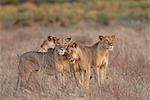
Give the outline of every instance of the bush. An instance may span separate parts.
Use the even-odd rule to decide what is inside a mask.
[[[16,23],[17,16],[17,12],[16,7],[12,6],[6,6],[3,11],[3,9],[0,9],[0,23],[5,26],[10,26],[14,25],[15,21]]]
[[[98,23],[105,25],[109,25],[109,23],[110,19],[109,19],[108,15],[107,15],[103,13],[104,14],[98,14],[97,19]]]
[[[124,16],[120,16],[119,18],[120,20],[131,21],[138,21],[146,23],[149,23],[150,17],[147,13],[136,13],[132,12]]]
[[[22,2],[24,0],[0,0],[0,4],[17,4]]]

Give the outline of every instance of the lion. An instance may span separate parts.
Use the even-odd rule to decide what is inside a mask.
[[[89,48],[87,48],[84,46],[83,46],[76,42],[74,42],[70,44],[67,48],[67,53],[71,56],[69,62],[70,60],[70,63],[74,66],[70,66],[73,68],[73,73],[76,80],[77,81],[79,81],[79,83],[83,88],[88,90],[89,88],[89,87],[90,71],[92,62],[92,58],[89,56],[92,56],[92,54]],[[77,77],[76,71],[80,71],[81,77],[82,78],[78,80]]]
[[[97,76],[96,81],[97,79],[99,85],[100,81],[99,78],[100,68],[101,70],[101,78],[103,82],[106,78],[108,73],[108,60],[109,52],[107,52],[113,50],[113,46],[115,39],[116,41],[116,37],[115,35],[109,36],[101,36],[100,34],[99,39],[99,41],[93,45],[91,46],[82,46],[76,43],[72,44],[73,45],[68,46],[67,51],[71,57],[70,62],[75,65],[73,66],[74,72],[74,76],[77,77],[75,73],[76,73],[77,69],[80,70],[78,69],[82,70],[81,74],[83,74],[85,72],[91,73],[89,72],[90,68],[88,67],[87,66],[91,66],[91,67],[94,71],[95,72],[96,72],[96,78]],[[89,80],[89,74],[87,78],[88,82]],[[86,67],[83,66],[85,66],[86,64]],[[83,77],[82,75],[81,77]],[[77,67],[78,66],[80,67]],[[96,68],[96,71],[95,70]]]
[[[27,84],[32,73],[33,75],[34,73],[39,71],[41,69],[48,69],[45,71],[49,71],[50,68],[50,72],[48,72],[48,73],[53,75],[54,73],[55,68],[54,67],[55,62],[54,60],[54,56],[53,54],[55,50],[55,48],[57,44],[59,39],[55,37],[49,36],[48,35],[48,40],[42,44],[42,48],[47,51],[49,52],[30,51],[25,53],[20,56],[18,69],[19,73],[18,86],[27,87]]]
[[[48,52],[49,47],[50,48],[53,48],[54,49],[59,39],[56,37],[52,36],[48,36],[47,40],[44,40],[40,47],[42,47],[37,51],[40,52]]]
[[[108,36],[104,36],[100,35],[99,37],[99,41],[95,44],[94,44],[92,48],[93,48],[93,52],[92,50],[94,57],[95,55],[95,59],[93,59],[94,65],[95,68],[94,68],[96,71],[96,79],[98,83],[99,84],[100,84],[100,80],[99,76],[101,72],[101,80],[103,84],[104,80],[108,78],[109,69],[108,65],[109,59],[109,51],[112,51],[114,47],[114,42],[117,40],[116,35]]]
[[[56,64],[56,76],[57,80],[62,84],[60,85],[65,85],[65,83],[67,79],[67,73],[71,72],[70,71],[70,66],[69,68],[70,64],[68,59],[70,58],[70,57],[66,51],[66,49],[68,46],[72,41],[72,39],[70,38],[61,38],[63,39],[59,39],[59,43],[57,47],[57,51],[58,55],[55,55],[55,59],[57,63]]]
[[[51,48],[47,51],[49,52],[40,52],[32,51],[24,53],[20,58],[18,69],[19,69],[19,74],[18,85],[22,87],[29,88],[31,88],[28,86],[28,82],[32,74],[34,74],[40,70],[42,69],[46,70],[46,72],[50,75],[56,75],[56,78],[59,77],[60,74],[56,74],[60,72],[62,74],[65,68],[68,64],[66,58],[67,60],[67,55],[65,53],[63,48],[66,48],[67,44],[72,39],[68,38],[64,39],[59,39],[57,38],[55,43],[58,43],[54,46],[56,47],[54,48],[49,47]],[[62,40],[67,40],[64,42],[60,41]],[[64,55],[63,53],[64,51]]]

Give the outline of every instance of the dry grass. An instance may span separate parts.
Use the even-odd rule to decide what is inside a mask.
[[[126,26],[118,25],[114,25],[106,27],[85,25],[81,24],[73,27],[65,28],[60,28],[55,26],[47,27],[38,27],[38,26],[27,28],[29,27],[18,29],[8,29],[10,30],[2,29],[0,31],[0,100],[42,100],[88,100],[86,99],[95,100],[150,100],[150,77],[149,79],[150,73],[150,56],[149,52],[150,48],[150,30],[149,26],[140,26],[140,28],[131,28]],[[42,71],[36,74],[36,78],[40,85],[40,87],[36,87],[36,82],[31,82],[34,87],[35,91],[31,94],[27,94],[19,93],[17,97],[14,93],[15,93],[16,83],[18,75],[18,68],[17,70],[18,63],[18,59],[17,55],[20,55],[25,52],[33,50],[37,50],[39,47],[39,43],[42,43],[43,39],[45,39],[50,33],[59,36],[72,36],[75,40],[80,41],[84,44],[91,44],[96,41],[96,37],[100,34],[118,33],[119,39],[115,46],[115,50],[110,54],[110,61],[109,65],[110,69],[109,79],[106,82],[106,84],[104,84],[99,87],[94,83],[94,80],[91,80],[90,90],[91,90],[88,98],[85,98],[78,96],[81,92],[72,81],[71,78],[68,82],[67,87],[63,90],[59,89],[54,78],[45,74]],[[76,96],[69,95],[67,94],[70,92]]]

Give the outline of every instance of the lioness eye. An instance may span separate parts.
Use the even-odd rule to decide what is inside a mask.
[[[70,53],[74,52],[72,51],[74,50],[70,50]]]

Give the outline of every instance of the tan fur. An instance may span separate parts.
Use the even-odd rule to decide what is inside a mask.
[[[33,51],[27,52],[23,54],[20,56],[18,70],[19,68],[19,77],[18,82],[20,79],[21,83],[20,81],[21,85],[23,85],[25,88],[27,85],[29,84],[27,84],[30,77],[32,73],[34,73],[38,71],[43,68],[44,70],[46,67],[47,71],[49,69],[54,70],[55,63],[54,60],[54,54],[53,54],[55,50],[55,47],[58,43],[59,38],[58,40],[56,37],[48,36],[48,40],[45,40],[47,41],[43,43],[41,47],[48,50],[49,48],[49,51],[47,52],[39,52]]]
[[[99,76],[99,72],[101,68],[101,77],[102,81],[105,80],[108,74],[108,64],[109,50],[112,50],[113,48],[113,43],[116,38],[113,34],[112,36],[99,36],[99,41],[93,45],[91,46],[78,46],[78,44],[73,44],[69,46],[68,46],[67,50],[72,57],[72,59],[70,61],[74,63],[73,69],[75,70],[74,72],[75,77],[77,77],[75,73],[75,71],[77,71],[78,66],[80,66],[81,71],[86,70],[87,72],[91,69],[86,66],[88,66],[92,67],[92,69],[96,70],[94,71],[96,74],[97,79],[98,83],[100,83]],[[87,49],[88,51],[88,52],[86,51]],[[82,72],[81,73],[82,75]]]
[[[90,71],[92,60],[90,56],[91,56],[91,54],[90,49],[76,43],[72,43],[72,44],[68,46],[67,51],[69,54],[70,55],[73,57],[71,58],[75,60],[75,64],[74,61],[72,60],[69,61],[73,61],[72,65],[73,73],[76,79],[77,79],[77,76],[76,71],[79,71],[81,74],[80,80],[76,80],[81,84],[83,88],[88,89],[89,89],[89,83],[90,75]]]
[[[58,40],[54,42],[58,44],[54,46],[57,46],[54,49],[50,47],[49,48],[48,52],[39,52],[33,51],[27,52],[20,56],[19,67],[18,65],[19,73],[18,86],[25,87],[26,89],[29,85],[28,82],[30,78],[30,76],[36,72],[37,72],[42,69],[44,69],[48,74],[53,75],[55,74],[59,79],[61,82],[62,83],[64,82],[66,77],[63,75],[67,75],[64,73],[67,72],[69,68],[68,65],[69,64],[67,58],[67,54],[64,53],[63,55],[61,52],[61,55],[59,54],[61,50],[67,46],[71,39],[72,38],[68,38],[64,39],[56,39]],[[54,41],[53,39],[52,41]],[[64,77],[61,77],[62,76]]]
[[[67,46],[71,43],[71,38],[62,38],[64,39],[59,39],[59,45],[57,47],[57,54],[55,58],[57,59],[55,59],[57,63],[56,64],[56,76],[59,82],[63,85],[65,85],[65,83],[67,79],[67,74],[70,70],[70,66],[69,68],[70,65],[68,59],[69,56],[66,52],[66,51]]]
[[[113,48],[113,43],[116,38],[114,37],[116,36],[99,36],[99,41],[92,46],[89,47],[80,45],[76,43],[72,43],[71,40],[71,38],[60,39],[49,37],[48,36],[48,41],[50,41],[49,38],[55,43],[55,48],[48,46],[47,43],[43,43],[44,46],[40,46],[43,48],[47,48],[46,49],[50,48],[50,51],[46,52],[47,53],[41,52],[37,52],[33,51],[25,53],[20,57],[20,60],[18,68],[19,68],[19,76],[22,82],[26,84],[28,81],[31,74],[32,73],[33,73],[40,70],[42,68],[48,68],[49,66],[54,68],[56,72],[56,76],[59,81],[63,84],[66,80],[67,75],[65,74],[68,73],[70,70],[70,63],[71,63],[73,71],[74,76],[77,78],[76,72],[78,72],[78,70],[81,74],[81,81],[78,83],[81,83],[87,90],[89,87],[89,81],[91,73],[91,68],[92,66],[94,70],[95,69],[96,74],[98,83],[100,83],[99,76],[99,71],[101,71],[101,76],[102,80],[105,80],[108,74],[108,64],[109,50],[112,50]],[[57,42],[57,47],[56,45]]]
[[[18,69],[19,71],[19,73],[18,86],[21,86],[21,88],[28,88],[28,89],[31,87],[28,87],[29,85],[30,76],[32,75],[33,77],[33,74],[37,74],[35,73],[42,69],[43,70],[48,71],[50,71],[46,73],[49,73],[47,74],[54,75],[55,65],[54,58],[55,60],[54,55],[54,51],[55,50],[51,49],[47,52],[39,52],[33,51],[27,52],[20,56]]]
[[[97,62],[94,62],[94,66],[96,67],[94,67],[96,74],[96,79],[98,83],[99,84],[100,84],[100,80],[99,76],[100,76],[99,74],[101,73],[101,78],[102,82],[108,77],[109,67],[108,68],[109,56],[109,51],[112,51],[113,49],[115,39],[116,41],[116,36],[114,35],[110,36],[99,36],[99,41],[92,47],[96,50],[92,51],[95,52],[95,61]]]

